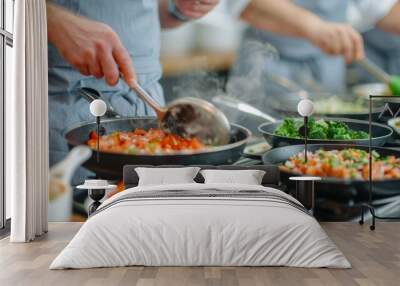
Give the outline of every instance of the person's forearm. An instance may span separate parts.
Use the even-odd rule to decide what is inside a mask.
[[[378,22],[376,26],[381,29],[387,32],[398,34],[400,34],[400,2],[399,2],[395,5],[394,5],[387,15]]]
[[[241,18],[257,29],[278,33],[283,35],[304,38],[327,54],[332,55],[342,55],[348,64],[354,60],[358,60],[364,58],[364,52],[363,43],[361,35],[348,24],[331,22],[325,21],[309,11],[295,4],[288,0],[252,0],[242,13]]]
[[[127,85],[134,84],[136,80],[136,76],[133,64],[128,51],[124,47],[119,37],[111,27],[103,23],[79,16],[57,5],[51,3],[47,0],[47,13],[48,41],[53,44],[60,54],[69,64],[83,75],[88,76],[93,76],[97,78],[104,78],[109,85],[114,85],[118,82],[121,74]]]
[[[259,29],[278,33],[290,36],[307,37],[308,30],[309,25],[315,25],[319,23],[320,18],[305,9],[300,7],[288,0],[252,0],[242,13],[240,18],[252,26]]]
[[[57,34],[58,29],[59,31],[59,27],[58,25],[63,22],[57,20],[63,17],[68,17],[70,16],[70,12],[69,12],[63,8],[55,4],[54,4],[50,1],[46,1],[46,9],[47,21],[48,41],[51,43],[53,43]]]
[[[177,27],[183,24],[183,22],[177,19],[170,14],[168,10],[168,0],[159,0],[159,14],[161,27],[166,29],[171,28]]]

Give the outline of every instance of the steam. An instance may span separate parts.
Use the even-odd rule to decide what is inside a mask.
[[[263,43],[259,41],[249,40],[244,43],[239,55],[238,54],[238,59],[232,71],[226,86],[226,94],[229,96],[247,103],[262,110],[266,99],[266,90],[265,86],[266,78],[266,64],[268,60],[277,59],[279,56],[278,52],[275,47],[267,43]],[[242,123],[243,119],[245,122],[249,115],[239,112],[231,113],[230,120],[232,121]],[[260,120],[261,119],[253,116],[252,120],[256,119]],[[258,125],[253,123],[247,123],[253,125]]]
[[[266,63],[268,59],[278,58],[279,54],[275,47],[267,43],[252,40],[245,42],[237,63],[234,68],[227,84],[226,90],[228,95],[252,103],[257,103],[265,92],[264,87],[264,79],[266,72]]]
[[[172,91],[173,91],[174,96],[179,97],[196,97],[211,101],[215,95],[223,93],[225,84],[224,80],[220,78],[216,72],[196,71],[185,76],[179,81],[179,85],[173,87]]]

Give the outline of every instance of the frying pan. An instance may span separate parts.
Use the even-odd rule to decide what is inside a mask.
[[[279,125],[282,124],[283,120],[273,122],[269,122],[261,124],[258,129],[259,131],[264,137],[269,144],[273,147],[280,147],[284,146],[300,144],[304,143],[304,139],[300,138],[292,138],[281,136],[274,134]],[[386,143],[393,133],[393,130],[389,127],[385,125],[373,122],[372,125],[372,136],[373,134],[372,143],[373,146],[382,146]],[[308,139],[307,141],[311,144],[351,144],[367,146],[369,145],[369,139],[340,140],[329,139],[325,140],[317,139]],[[357,131],[363,131],[369,133],[369,122],[360,120],[353,119],[337,118],[330,118],[328,119],[345,123],[351,129]],[[297,120],[303,120],[298,118]]]
[[[284,120],[277,120],[270,115],[254,107],[249,104],[228,96],[222,95],[218,95],[211,100],[215,103],[220,104],[269,121],[260,125],[258,129],[272,148],[285,146],[289,145],[302,144],[305,139],[297,138],[292,138],[275,135],[274,132],[283,121]],[[372,142],[373,146],[383,146],[389,139],[393,133],[393,130],[389,127],[385,125],[372,122],[372,133],[373,137]],[[342,122],[348,125],[350,129],[357,131],[363,131],[369,133],[369,122],[355,119],[335,118],[332,117],[328,119]],[[332,140],[308,139],[311,144],[355,144],[368,146],[369,142],[369,139],[346,140]]]
[[[334,94],[327,92],[325,92],[323,87],[315,81],[312,77],[308,77],[306,81],[303,81],[303,85],[307,85],[313,92],[306,91],[302,86],[290,79],[276,75],[270,75],[269,77],[273,82],[287,91],[286,93],[282,93],[277,97],[273,98],[267,103],[277,112],[287,115],[297,115],[297,105],[300,100],[306,98],[313,100],[320,100],[332,98]],[[366,104],[364,112],[355,112],[347,113],[343,112],[325,113],[320,112],[314,113],[318,116],[329,117],[339,117],[366,120],[369,118],[369,110]],[[374,107],[372,119],[375,121],[379,119],[380,112],[384,111],[384,105],[382,104]],[[353,94],[345,97],[350,103],[356,99]]]
[[[347,187],[351,187],[356,192],[352,194],[357,195],[364,200],[368,198],[369,182],[357,179],[323,178],[323,181],[317,182],[318,192],[321,192],[321,195],[329,195],[339,200],[344,195],[350,195],[348,194],[342,194],[341,190]],[[304,145],[294,145],[277,148],[267,151],[263,156],[263,164],[269,164],[280,165],[287,161],[292,156],[304,151]],[[373,182],[373,191],[376,196],[388,196],[397,194],[400,187],[400,179],[391,179],[389,180],[381,180]],[[368,151],[368,146],[352,145],[312,144],[307,147],[310,152],[313,152],[319,149],[328,150],[342,150],[350,147]],[[373,147],[374,150],[383,156],[393,155],[400,158],[400,151],[388,148]],[[293,186],[292,182],[289,179],[290,176],[299,176],[299,174],[285,171],[281,171],[281,181],[288,185]]]
[[[104,152],[100,152],[100,165],[96,161],[96,152],[93,153],[89,160],[85,162],[83,166],[105,179],[118,179],[121,177],[123,166],[128,164],[159,165],[167,165],[171,164],[176,165],[215,165],[232,164],[240,158],[247,142],[251,135],[250,131],[243,127],[235,124],[231,124],[231,131],[229,144],[213,147],[209,150],[192,153],[183,153],[155,155],[137,154],[133,155]],[[136,128],[142,128],[146,130],[159,127],[155,117],[130,117],[128,118],[120,118],[104,119],[101,123],[103,132],[107,133],[111,133],[115,131],[130,131]],[[65,134],[65,138],[70,148],[84,144],[88,137],[90,132],[96,129],[96,122],[83,122],[67,130]]]
[[[297,107],[298,103],[300,99],[292,94],[288,93],[289,94],[281,94],[278,98],[272,99],[269,103],[273,110],[282,114],[289,116],[298,116]],[[367,101],[365,111],[361,112],[344,113],[340,112],[336,113],[322,113],[314,112],[315,116],[322,117],[335,117],[355,119],[362,120],[369,120],[369,113]],[[374,105],[372,112],[372,121],[378,121],[380,114],[384,109],[384,104],[376,102]],[[312,100],[328,98],[332,96],[332,94],[326,93],[322,93],[318,94],[310,94],[310,99]],[[354,95],[353,97],[348,99],[349,101],[354,100]]]

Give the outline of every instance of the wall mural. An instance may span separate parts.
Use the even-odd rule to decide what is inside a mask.
[[[305,193],[292,176],[311,176],[322,178],[314,181],[315,195],[312,202],[314,215],[320,220],[360,220],[362,206],[367,217],[375,212],[383,216],[397,215],[395,209],[398,194],[393,190],[400,185],[400,153],[387,147],[400,147],[400,105],[392,94],[400,94],[400,65],[396,66],[399,41],[374,29],[359,35],[359,43],[349,52],[345,46],[334,57],[330,54],[340,43],[340,38],[320,39],[324,44],[317,40],[274,33],[250,22],[243,31],[232,6],[234,1],[223,1],[215,10],[208,6],[195,22],[182,16],[176,6],[186,1],[166,1],[170,4],[157,7],[161,0],[148,5],[144,0],[123,1],[117,8],[111,1],[98,1],[94,8],[92,1],[54,1],[48,2],[49,126],[50,188],[49,219],[53,221],[87,220],[89,207],[92,213],[102,200],[124,191],[123,172],[124,165],[224,165],[247,166],[273,165],[280,170],[282,187],[290,194]],[[341,25],[338,18],[346,17],[347,1],[333,1],[322,8],[319,0],[315,4],[297,8],[318,15],[323,10],[328,24]],[[311,100],[314,108],[305,121],[298,109],[299,100]],[[102,180],[102,186],[117,186],[103,191],[93,192],[83,187],[96,183],[91,180]],[[374,100],[373,106],[369,106],[369,94],[387,95],[386,100]],[[346,24],[344,31],[354,35],[359,33]],[[101,113],[96,112],[93,102],[101,102]],[[375,155],[373,163],[369,172],[369,159]],[[167,14],[159,19],[159,8]],[[368,191],[370,178],[374,194]],[[102,50],[119,52],[104,55]],[[297,5],[285,2],[276,5]],[[189,10],[190,5],[179,7]]]

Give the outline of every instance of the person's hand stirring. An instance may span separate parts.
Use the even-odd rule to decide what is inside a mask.
[[[136,76],[134,67],[131,59],[127,51],[116,33],[106,24],[94,21],[75,15],[68,11],[54,4],[47,3],[48,35],[48,39],[58,50],[62,57],[82,74],[87,76],[91,75],[97,78],[104,78],[108,85],[116,85],[122,73],[124,79],[128,84],[136,81]]]

